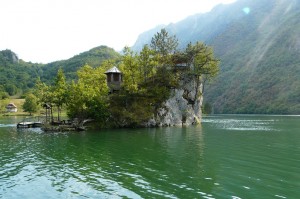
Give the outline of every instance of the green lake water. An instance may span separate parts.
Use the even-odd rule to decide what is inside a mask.
[[[21,118],[0,118],[0,198],[14,199],[25,198],[140,198],[230,198],[235,199],[270,198],[300,198],[300,116],[255,116],[217,115],[203,118],[202,126],[180,128],[176,127],[147,129],[126,129],[57,133],[45,133],[38,129],[31,129],[17,130],[15,125]]]

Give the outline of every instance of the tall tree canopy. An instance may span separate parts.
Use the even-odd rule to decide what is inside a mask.
[[[72,82],[67,93],[68,93],[67,110],[69,117],[73,118],[77,118],[81,121],[87,118],[92,118],[104,124],[108,117],[108,92],[109,90],[106,83],[106,77],[104,73],[108,68],[112,66],[110,62],[104,62],[101,67],[95,68],[90,67],[92,66],[86,65],[77,72],[78,78],[78,82]]]
[[[31,115],[39,110],[38,101],[38,100],[36,96],[32,94],[28,94],[25,99],[25,101],[22,108],[23,108],[24,112],[29,112],[30,114]]]
[[[67,86],[65,76],[62,69],[60,68],[57,73],[57,77],[55,78],[55,82],[53,86],[52,87],[52,95],[53,99],[52,102],[57,106],[58,110],[58,119],[60,122],[60,115],[62,106],[67,102]]]
[[[175,53],[176,49],[177,51],[178,44],[178,40],[174,34],[174,36],[170,36],[166,29],[161,29],[161,31],[157,33],[152,37],[150,46],[154,51],[163,56],[167,56],[167,55]]]

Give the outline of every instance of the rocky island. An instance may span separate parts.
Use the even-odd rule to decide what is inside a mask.
[[[201,109],[203,97],[203,87],[206,81],[208,81],[218,73],[219,61],[214,57],[212,49],[203,43],[188,44],[184,50],[177,50],[178,42],[175,36],[170,36],[167,30],[163,29],[152,38],[150,45],[145,45],[143,49],[139,52],[132,51],[129,47],[125,47],[121,58],[116,60],[108,60],[102,63],[100,67],[93,67],[86,65],[79,69],[77,73],[78,79],[69,83],[66,82],[63,71],[59,69],[54,85],[47,85],[41,81],[37,83],[36,95],[41,103],[48,104],[57,108],[59,114],[62,108],[65,108],[70,119],[72,120],[76,118],[79,122],[88,119],[92,119],[98,128],[149,127],[184,125],[192,125],[201,123]]]

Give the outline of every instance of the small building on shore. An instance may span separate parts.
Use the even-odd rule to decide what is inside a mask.
[[[9,103],[6,107],[6,111],[9,112],[17,112],[17,106],[13,103]]]
[[[116,91],[119,91],[121,86],[122,80],[122,74],[120,70],[115,66],[114,67],[106,71],[105,73],[107,77],[107,84],[110,90],[110,93],[112,93]]]

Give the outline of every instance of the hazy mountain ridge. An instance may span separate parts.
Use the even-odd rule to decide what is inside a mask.
[[[232,4],[218,6],[208,13],[191,16],[180,22],[167,26],[166,29],[177,36],[182,46],[189,42],[194,42],[199,40],[213,46],[217,57],[221,59],[221,72],[212,85],[205,89],[204,99],[213,105],[215,112],[220,113],[271,113],[300,114],[300,42],[300,23],[299,0],[240,0]],[[132,49],[137,49],[136,44]],[[136,43],[140,44],[143,42],[139,41]]]

